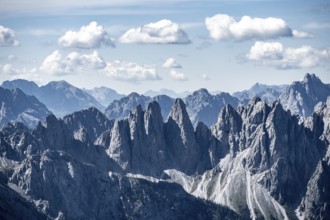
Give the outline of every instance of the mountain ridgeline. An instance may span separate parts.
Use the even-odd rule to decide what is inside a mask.
[[[55,116],[33,96],[26,95],[19,89],[0,89],[2,105],[1,111],[2,127],[0,131],[0,219],[24,219],[28,218],[43,219],[330,219],[330,213],[330,98],[329,85],[322,83],[314,74],[307,74],[303,81],[293,83],[279,94],[276,87],[267,87],[265,92],[259,92],[266,86],[258,85],[254,91],[264,94],[263,98],[255,97],[241,103],[254,92],[243,91],[243,98],[234,97],[227,93],[211,94],[203,88],[182,99],[173,99],[165,95],[150,97],[133,93],[112,102],[104,112],[95,107],[89,107],[66,115],[61,118]],[[82,93],[62,82],[54,86],[72,95]],[[39,91],[41,87],[23,81],[26,89]],[[33,123],[26,127],[28,117]],[[267,91],[275,96],[267,95]]]
[[[206,125],[210,126],[216,123],[219,112],[225,105],[229,104],[234,107],[241,105],[246,106],[253,97],[259,97],[270,105],[275,101],[280,101],[285,109],[289,109],[292,114],[296,114],[304,117],[308,117],[325,103],[327,98],[330,94],[330,85],[323,83],[318,77],[313,74],[306,74],[303,80],[295,82],[288,86],[269,86],[257,83],[248,90],[234,93],[231,96],[229,93],[221,92],[214,94],[209,93],[206,89],[200,89],[183,98],[186,105],[187,111],[194,127],[201,121]],[[1,86],[11,90],[17,88],[29,95],[33,95],[58,117],[62,117],[67,114],[91,107],[95,107],[101,110],[110,119],[126,118],[139,104],[145,110],[148,104],[154,100],[159,103],[164,121],[168,118],[174,99],[166,95],[157,95],[152,98],[148,96],[138,94],[134,92],[126,96],[120,95],[115,91],[105,87],[101,87],[90,90],[80,89],[75,87],[64,81],[51,82],[44,86],[39,87],[34,82],[23,80],[4,81]],[[9,122],[13,119],[2,119]],[[44,119],[44,115],[38,118]]]

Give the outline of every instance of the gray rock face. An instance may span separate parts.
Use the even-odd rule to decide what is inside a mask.
[[[27,213],[24,208],[19,212],[15,207],[20,207],[20,203],[5,211],[0,211],[0,217],[10,216],[11,210],[15,213],[26,213],[26,217],[34,214],[37,219],[55,218],[64,219],[127,219],[175,219],[179,218],[192,219],[198,216],[203,219],[216,219],[221,218],[240,219],[239,215],[228,209],[212,203],[198,199],[184,191],[179,185],[166,181],[155,179],[146,180],[143,176],[125,175],[120,168],[133,170],[147,169],[146,173],[152,173],[152,166],[163,166],[161,161],[162,151],[165,146],[163,121],[158,103],[152,101],[145,112],[140,107],[126,120],[116,121],[111,131],[111,139],[109,148],[99,145],[94,145],[88,141],[75,138],[77,124],[86,129],[86,135],[91,136],[88,127],[85,123],[95,123],[101,118],[105,118],[93,108],[66,116],[63,120],[52,115],[48,116],[44,124],[39,123],[38,127],[31,131],[21,124],[9,125],[0,132],[2,153],[1,161],[10,153],[6,146],[18,153],[23,146],[33,146],[29,154],[24,155],[20,158],[6,158],[17,161],[12,174],[7,174],[3,185],[7,182],[11,189],[6,186],[5,198],[12,193],[23,200],[22,196],[32,202]],[[102,126],[106,129],[100,136],[109,134],[106,120],[101,120],[98,128]],[[6,207],[10,204],[10,200],[0,199],[1,207]],[[159,143],[159,138],[163,138],[163,144]],[[20,214],[14,218],[23,218]],[[101,143],[103,139],[101,138],[96,141]],[[149,145],[143,149],[144,144]],[[127,167],[125,168],[125,161],[127,161]],[[115,155],[120,155],[116,159]]]
[[[29,96],[24,93],[19,89],[7,90],[9,89],[4,89],[0,87],[0,127],[1,127],[10,122],[18,121],[23,123],[29,127],[35,127],[40,120],[44,121],[47,115],[52,113],[47,109],[45,105],[40,102],[33,96]]]
[[[82,128],[87,133],[89,138],[91,142],[94,142],[104,131],[109,130],[113,127],[113,121],[108,120],[102,112],[101,112],[97,109],[93,107],[91,107],[91,108],[77,112],[71,114],[64,117],[63,118],[64,123],[69,127],[67,128],[78,135],[81,130],[82,132]]]
[[[269,106],[259,98],[255,98],[249,102],[248,107],[240,107],[236,110],[227,105],[220,114],[217,124],[211,128],[212,134],[216,140],[212,141],[206,129],[200,124],[197,131],[198,137],[198,142],[208,146],[209,159],[212,165],[212,169],[196,176],[189,176],[175,170],[166,171],[172,180],[180,184],[189,192],[194,195],[231,208],[241,215],[250,217],[254,219],[260,218],[273,219],[285,219],[293,215],[297,204],[299,204],[306,189],[312,180],[314,172],[320,159],[324,157],[325,151],[328,147],[326,141],[320,137],[319,129],[323,127],[323,120],[314,119],[312,131],[299,122],[298,118],[283,109],[280,103],[276,102]],[[306,195],[310,200],[310,204],[319,203],[312,207],[318,207],[317,214],[308,216],[324,216],[327,209],[328,197],[317,200],[313,197]],[[328,173],[323,171],[324,179],[329,178]],[[307,216],[311,211],[308,207],[304,212]],[[321,186],[326,187],[322,181]],[[312,191],[310,195],[316,195]]]
[[[239,104],[239,100],[227,93],[222,92],[216,95],[212,95],[205,89],[201,89],[194,92],[193,94],[189,95],[185,98],[185,102],[187,107],[187,111],[195,128],[199,120],[208,126],[210,126],[217,121],[217,117],[222,108],[226,105],[229,104],[235,108]]]
[[[26,199],[6,185],[4,184],[0,184],[0,215],[1,219],[9,219],[7,220],[14,219],[18,220],[31,219],[43,220],[47,219],[47,215],[46,215],[39,211],[35,205],[30,201]]]
[[[225,217],[239,219],[238,215],[229,210],[198,199],[185,192],[176,184],[164,182],[155,183],[144,180],[110,172],[104,172],[91,165],[82,163],[76,160],[65,153],[46,151],[43,154],[29,158],[23,161],[18,170],[17,169],[9,181],[13,184],[17,186],[34,201],[37,207],[52,218],[61,217],[67,219],[147,219],[174,219],[181,218],[190,219],[199,216],[203,219],[216,219],[220,217]],[[180,201],[176,200],[180,197]]]
[[[329,203],[330,199],[330,192],[329,188],[330,176],[330,159],[329,154],[318,163],[317,167],[312,177],[308,183],[306,195],[302,201],[298,211],[299,215],[307,219],[328,219],[330,216],[330,207]]]
[[[325,103],[329,95],[330,97],[330,85],[325,84],[314,74],[306,74],[302,82],[295,82],[290,85],[283,94],[280,95],[280,99],[282,104],[285,109],[289,109],[293,114],[297,114],[306,117],[310,115],[314,112],[314,108],[316,107],[318,103]]]
[[[111,158],[118,162],[122,169],[129,172],[140,173],[150,175],[159,175],[166,166],[168,161],[167,153],[166,149],[164,131],[164,126],[160,108],[157,102],[154,101],[149,104],[147,110],[143,111],[141,106],[138,106],[133,114],[130,114],[129,118],[121,121],[115,121],[115,124],[111,132],[111,139],[108,152]]]
[[[329,145],[330,135],[330,99],[328,98],[327,102],[320,111],[313,115],[313,124],[312,128],[316,134],[324,140],[328,146],[327,151],[324,157],[319,161],[311,179],[309,180],[306,193],[302,200],[300,205],[297,210],[298,216],[307,219],[326,219],[330,218],[330,190],[329,186],[330,176],[330,149]],[[321,118],[321,122],[319,121]],[[319,126],[315,125],[319,124]]]
[[[176,100],[173,106],[167,122],[165,125],[166,141],[169,148],[169,152],[173,158],[173,163],[177,163],[176,168],[185,172],[191,174],[195,172],[197,167],[197,161],[200,150],[195,138],[194,129],[187,113],[184,102],[180,99],[176,99]]]
[[[44,86],[39,87],[34,83],[29,81],[23,80],[15,80],[11,81],[5,81],[1,86],[5,88],[19,88],[23,90],[26,94],[35,96],[39,100],[47,106],[56,116],[61,117],[72,112],[91,107],[95,107],[101,109],[103,108],[93,97],[86,92],[71,85],[65,81],[55,81],[51,82]]]
[[[285,91],[288,86],[286,85],[282,85],[278,86],[274,85],[266,85],[258,83],[256,83],[248,90],[241,91],[233,93],[233,96],[238,98],[241,104],[247,105],[249,101],[250,100],[254,97],[260,97],[261,99],[269,104],[273,103],[274,101],[278,100],[279,96]]]

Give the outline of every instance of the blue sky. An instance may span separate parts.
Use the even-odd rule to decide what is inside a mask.
[[[54,80],[65,80],[78,87],[91,88],[99,86],[106,86],[123,93],[135,91],[142,93],[150,89],[155,90],[166,88],[179,92],[184,91],[192,91],[203,87],[211,91],[223,91],[232,92],[249,88],[256,82],[268,84],[287,84],[300,79],[308,72],[315,73],[325,82],[330,82],[330,2],[322,0],[304,1],[235,0],[217,1],[208,0],[200,1],[182,0],[162,1],[154,0],[136,1],[122,0],[106,1],[98,0],[94,1],[62,0],[48,2],[36,0],[25,1],[21,0],[1,0],[0,15],[0,81],[22,78],[35,81],[41,85]]]

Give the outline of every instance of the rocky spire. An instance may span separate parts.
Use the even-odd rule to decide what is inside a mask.
[[[190,174],[195,172],[198,162],[198,155],[200,151],[196,141],[193,127],[188,115],[184,102],[180,99],[176,99],[171,111],[169,118],[165,126],[166,141],[169,153],[172,155],[173,164],[180,170],[186,172]]]
[[[125,120],[117,120],[119,121],[115,121],[114,125],[111,131],[111,139],[109,148],[107,152],[111,158],[117,162],[120,167],[124,170],[129,170],[131,167],[131,160],[132,156],[130,138],[129,129],[129,125],[127,121]]]
[[[191,138],[191,134],[195,133],[194,132],[194,129],[191,122],[188,114],[186,110],[186,107],[184,103],[181,99],[176,99],[169,116],[175,122],[179,128],[181,132],[181,135],[183,143],[188,145],[191,143],[189,142],[194,142],[194,138]]]

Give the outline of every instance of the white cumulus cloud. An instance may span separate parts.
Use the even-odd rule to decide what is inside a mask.
[[[125,61],[118,61],[108,62],[106,67],[104,70],[105,74],[117,80],[136,82],[150,80],[158,80],[162,79],[159,76],[155,65],[144,65],[142,66],[136,63]]]
[[[149,44],[147,43],[154,44],[186,44],[191,43],[187,35],[180,27],[177,23],[171,21],[171,20],[164,19],[154,23],[150,23],[140,27],[130,29],[123,34],[120,38],[119,41],[123,43],[142,43]]]
[[[172,69],[169,74],[170,74],[170,77],[175,80],[182,81],[188,80],[187,79],[187,78],[184,73],[180,72],[176,70]]]
[[[103,45],[108,46],[114,46],[113,40],[102,26],[98,25],[97,22],[94,21],[85,26],[82,26],[79,31],[74,31],[70,30],[66,32],[63,36],[61,36],[58,40],[59,45],[63,46],[64,47],[69,47],[86,49],[97,48]]]
[[[0,46],[18,46],[20,44],[18,40],[16,40],[15,36],[15,32],[11,29],[0,25]]]
[[[213,16],[205,18],[205,23],[206,27],[209,31],[210,37],[216,40],[222,40],[233,39],[237,40],[260,39],[269,39],[281,37],[292,37],[293,35],[292,30],[283,19],[279,18],[270,17],[266,18],[253,18],[249,16],[243,16],[238,22],[234,18],[226,14],[217,14]]]
[[[47,56],[41,65],[40,70],[55,75],[59,75],[74,74],[80,72],[82,69],[87,67],[95,69],[102,69],[106,67],[106,63],[102,57],[95,51],[90,54],[81,54],[77,52],[72,52],[64,56],[57,50],[51,54]]]
[[[162,68],[182,68],[182,67],[179,63],[178,64],[174,58],[170,57],[171,58],[166,59],[162,66],[164,67]]]
[[[280,69],[308,68],[315,67],[321,65],[326,64],[330,62],[330,48],[326,49],[320,49],[314,48],[310,46],[305,45],[297,48],[288,47],[284,47],[281,43],[277,42],[269,42],[257,41],[250,49],[246,56],[248,60],[256,62],[257,64],[271,66]]]

